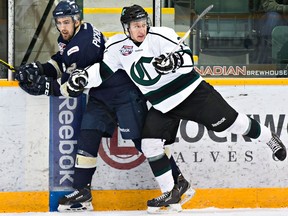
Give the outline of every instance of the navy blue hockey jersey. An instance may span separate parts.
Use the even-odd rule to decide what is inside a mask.
[[[71,72],[76,68],[85,68],[88,66],[101,61],[103,57],[105,39],[102,33],[91,24],[83,22],[79,29],[75,34],[70,41],[66,41],[62,38],[61,33],[58,38],[58,42],[59,50],[56,54],[52,56],[48,63],[43,65],[44,69],[46,75],[50,76],[53,74],[54,78],[56,78],[55,74],[57,74],[57,78],[61,77],[61,84],[67,81],[69,77]],[[59,82],[55,81],[53,84],[53,88],[54,95],[61,95]]]

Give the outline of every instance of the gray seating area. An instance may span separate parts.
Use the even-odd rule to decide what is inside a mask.
[[[213,9],[200,21],[196,33],[197,48],[195,51],[198,55],[202,54],[222,56],[241,55],[249,55],[249,53],[253,51],[253,42],[255,35],[253,29],[253,24],[252,13],[250,13],[250,9],[249,0],[209,0],[194,0],[194,7],[196,15],[201,13],[205,8],[212,4],[214,5]],[[244,63],[248,63],[247,58],[246,58]]]
[[[279,66],[288,64],[288,54],[287,49],[288,51],[288,26],[276,26],[272,32],[272,57],[273,63],[277,64]]]
[[[255,29],[255,15],[258,11],[259,0],[198,0],[175,0],[175,4],[182,6],[183,10],[187,11],[187,7],[191,7],[186,16],[190,16],[190,26],[194,22],[199,14],[212,3],[214,5],[213,9],[202,19],[199,22],[193,33],[193,39],[190,39],[190,46],[193,46],[193,52],[198,55],[200,64],[250,64],[250,59],[257,44],[257,32]],[[177,5],[174,7],[177,9]],[[176,17],[177,15],[177,10],[176,11]]]

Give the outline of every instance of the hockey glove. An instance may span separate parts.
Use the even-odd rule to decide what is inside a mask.
[[[152,63],[152,64],[157,72],[160,74],[164,75],[170,73],[174,73],[177,69],[181,67],[183,63],[183,59],[181,55],[178,53],[174,53],[168,57],[168,54],[163,54],[158,57],[155,57],[153,62]],[[167,57],[167,60],[166,58]]]
[[[21,83],[28,83],[35,82],[39,75],[43,75],[44,74],[44,70],[40,62],[36,61],[25,65],[20,66],[15,72],[15,79],[19,81]]]
[[[84,90],[88,83],[88,74],[86,70],[78,69],[76,69],[70,76],[66,84],[66,89],[69,97],[76,97],[80,95]]]
[[[31,95],[42,95],[44,94],[48,96],[52,94],[52,90],[53,88],[52,84],[53,78],[51,77],[47,77],[44,75],[39,75],[38,77],[34,76],[34,82],[27,83],[23,82],[19,82],[19,86],[26,92]]]

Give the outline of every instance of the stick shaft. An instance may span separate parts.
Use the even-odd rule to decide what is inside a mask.
[[[189,29],[181,39],[175,47],[168,55],[166,58],[167,59],[175,52],[184,41],[190,34],[192,30],[201,18],[207,14],[213,7],[213,5],[208,6],[201,14],[200,14],[192,25]]]

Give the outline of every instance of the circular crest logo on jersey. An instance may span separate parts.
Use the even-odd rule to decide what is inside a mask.
[[[123,45],[123,46],[120,50],[120,51],[123,56],[126,56],[130,55],[133,51],[133,46]]]
[[[153,66],[152,67],[150,63],[153,59],[153,57],[141,57],[138,61],[133,63],[131,67],[130,74],[131,78],[137,83],[143,86],[150,86],[155,84],[160,80],[161,76],[160,74],[156,72]]]
[[[118,133],[118,128],[114,133],[112,138],[103,138],[99,150],[99,154],[101,157],[107,164],[116,169],[123,170],[128,170],[136,167],[143,163],[146,159],[144,155],[139,152],[134,146],[129,147],[125,146],[119,146]]]

